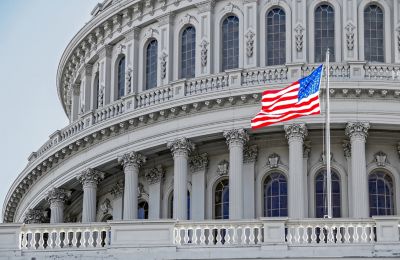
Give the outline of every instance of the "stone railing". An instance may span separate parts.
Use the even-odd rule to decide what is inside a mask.
[[[20,248],[23,250],[46,250],[61,249],[83,248],[88,249],[93,248],[98,249],[106,246],[109,244],[110,228],[106,223],[92,224],[87,224],[89,225],[70,223],[68,224],[46,225],[42,224],[22,225],[20,233]]]
[[[174,244],[181,246],[231,246],[239,246],[260,245],[263,241],[263,226],[262,222],[236,221],[215,221],[179,223],[174,227]]]
[[[52,135],[49,140],[36,152],[32,153],[29,160],[32,161],[44,154],[54,146],[59,143],[94,125],[130,112],[134,110],[139,112],[153,105],[164,104],[181,98],[225,91],[242,87],[247,90],[251,87],[257,87],[267,85],[282,87],[289,83],[307,75],[320,64],[290,64],[286,65],[257,68],[232,70],[222,73],[205,76],[186,80],[180,80],[167,85],[137,93],[132,94],[105,106],[80,116],[78,120]],[[351,63],[330,63],[330,75],[332,81],[368,81],[372,80],[390,82],[396,81],[400,80],[400,65],[394,64],[384,64],[376,65],[359,62]]]

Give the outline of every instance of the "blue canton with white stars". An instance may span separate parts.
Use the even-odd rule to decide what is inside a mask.
[[[300,86],[298,93],[298,102],[299,102],[303,99],[319,91],[321,78],[322,74],[322,66],[321,64],[318,68],[313,71],[310,75],[299,80]]]

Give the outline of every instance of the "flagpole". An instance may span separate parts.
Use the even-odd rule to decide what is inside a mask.
[[[328,212],[327,216],[328,218],[332,218],[332,190],[331,169],[331,154],[330,149],[331,151],[330,144],[330,112],[329,91],[329,62],[330,52],[328,47],[326,54],[326,64],[325,68],[326,82],[326,101],[327,99],[326,108],[326,131],[325,129],[326,137],[325,139],[326,143],[326,153],[325,157],[327,169],[327,188],[328,206]]]

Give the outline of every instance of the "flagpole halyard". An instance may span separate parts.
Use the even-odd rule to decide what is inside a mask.
[[[328,47],[326,54],[325,77],[326,75],[326,127],[325,131],[326,137],[325,139],[326,143],[326,156],[325,154],[326,165],[327,177],[326,175],[327,183],[327,196],[328,206],[327,204],[328,209],[327,216],[328,218],[332,218],[332,191],[331,168],[331,154],[330,149],[331,151],[330,144],[330,116],[329,85],[329,72],[330,74],[329,66],[329,62],[330,52]]]

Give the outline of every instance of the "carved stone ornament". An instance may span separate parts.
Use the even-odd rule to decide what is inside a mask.
[[[98,98],[98,106],[101,107],[104,105],[104,87],[102,84],[99,89]]]
[[[236,145],[243,145],[249,141],[249,136],[246,130],[244,129],[231,129],[233,130],[228,130],[223,132],[223,135],[226,139],[227,145],[229,146],[233,144]]]
[[[355,32],[354,34],[355,27],[352,23],[348,23],[345,28],[346,32],[346,37],[347,49],[349,50],[353,50],[354,48],[354,38]]]
[[[268,156],[268,158],[267,165],[271,168],[277,168],[279,166],[280,162],[280,156],[276,153],[274,153]]]
[[[299,52],[301,52],[303,48],[303,35],[304,29],[301,24],[298,24],[295,28],[295,34],[296,46],[296,50]]]
[[[132,91],[131,84],[132,86],[133,69],[130,67],[129,66],[125,74],[125,80],[127,92],[129,95]]]
[[[229,174],[229,162],[226,160],[222,160],[217,166],[217,174],[221,176],[224,176]]]
[[[173,155],[173,156],[178,155],[187,155],[191,153],[195,148],[195,145],[189,140],[183,137],[167,142],[167,146],[169,150],[170,149]]]
[[[162,178],[164,177],[165,171],[162,165],[158,165],[158,166],[151,169],[147,171],[146,170],[145,177],[150,185],[161,182]]]
[[[103,215],[108,214],[112,212],[112,208],[110,200],[108,198],[104,200],[102,204],[101,202],[99,209],[100,207],[100,210]]]
[[[245,35],[247,40],[246,43],[246,53],[248,57],[252,57],[253,56],[254,44],[255,33],[251,30],[249,30]]]
[[[27,213],[25,215],[24,221],[22,221],[26,224],[34,224],[43,223],[43,222],[45,218],[45,214],[43,210],[41,209],[29,209]]]
[[[191,172],[196,172],[203,171],[206,169],[207,169],[209,161],[208,160],[208,154],[206,153],[202,153],[204,154],[198,154],[190,157],[189,160],[189,165]]]
[[[180,23],[182,24],[186,24],[193,23],[193,21],[196,21],[198,24],[198,20],[196,19],[197,18],[187,13],[184,17],[181,18]]]
[[[65,203],[66,200],[71,196],[71,192],[61,188],[54,188],[47,193],[46,200],[49,201],[50,204],[59,202],[61,203]]]
[[[233,8],[234,10],[235,8],[240,10],[236,5],[231,2],[229,2],[222,10],[222,12],[231,13],[233,12]]]
[[[167,70],[167,58],[168,56],[164,51],[161,55],[160,59],[161,77],[163,79],[165,79]]]
[[[355,138],[360,138],[364,140],[365,142],[365,140],[368,135],[368,131],[370,127],[370,124],[367,122],[362,122],[356,121],[358,122],[348,122],[346,126],[345,133],[350,139]]]
[[[326,157],[326,153],[327,152],[323,151],[320,156],[320,157],[319,161],[323,163],[325,165],[327,162]],[[330,156],[330,160],[331,162],[335,159],[333,159],[333,154],[331,151]]]
[[[207,40],[203,39],[200,44],[201,50],[201,63],[202,67],[205,67],[207,65],[208,53],[208,48],[209,42],[208,44]]]
[[[77,180],[81,182],[84,186],[87,185],[96,185],[100,183],[104,178],[104,173],[94,169],[90,168],[85,170],[77,177]]]
[[[140,153],[132,151],[133,152],[130,152],[118,157],[118,161],[124,168],[127,167],[131,167],[140,168],[146,161],[146,157],[144,156]]]
[[[374,156],[374,160],[377,165],[377,166],[382,167],[384,167],[388,162],[387,158],[387,154],[381,151],[377,152]]]
[[[157,30],[153,28],[149,28],[146,32],[144,36],[146,38],[150,38],[154,37],[155,34],[158,34],[158,31]]]
[[[344,140],[342,144],[343,150],[344,150],[344,154],[345,158],[350,158],[351,156],[351,144],[349,140]]]
[[[111,194],[113,195],[114,199],[117,198],[121,197],[123,193],[124,189],[124,185],[122,181],[117,182],[114,186],[113,185],[110,191]]]
[[[303,158],[309,158],[311,150],[311,141],[304,141],[303,146]]]
[[[122,44],[119,44],[117,48],[117,53],[120,54],[125,54],[126,46]]]
[[[138,197],[139,199],[143,199],[145,197],[143,196],[147,196],[149,195],[145,192],[144,187],[144,186],[141,182],[140,184],[139,182],[137,190],[138,192]]]
[[[258,149],[257,145],[253,145],[251,146],[247,146],[244,148],[243,155],[243,162],[246,163],[251,163],[256,162],[258,154]]]
[[[400,53],[400,26],[398,26],[396,30],[397,32],[397,48]]]
[[[397,151],[400,159],[400,142],[398,142],[397,145]]]
[[[286,135],[285,135],[288,140],[290,141],[293,139],[299,139],[304,140],[304,138],[308,135],[308,131],[305,124],[303,123],[294,123],[296,124],[286,125],[285,124],[284,128]]]

